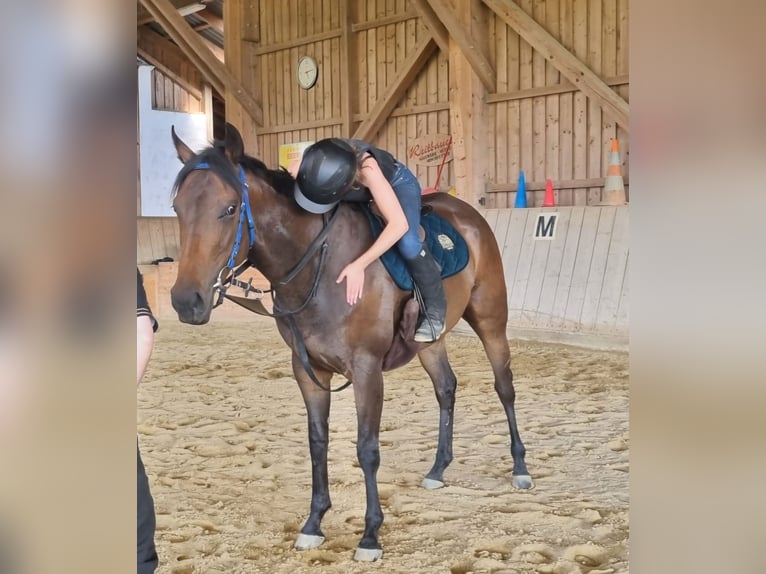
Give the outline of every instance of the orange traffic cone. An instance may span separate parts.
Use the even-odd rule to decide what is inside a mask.
[[[605,181],[602,205],[626,205],[626,198],[619,154],[619,143],[617,139],[612,139],[607,175]]]
[[[542,206],[545,207],[555,207],[555,200],[553,188],[551,179],[546,179],[546,187],[544,199]]]

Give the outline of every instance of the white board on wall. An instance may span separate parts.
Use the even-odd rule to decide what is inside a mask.
[[[171,193],[174,180],[182,166],[178,159],[171,137],[171,126],[175,126],[176,133],[196,152],[209,145],[206,130],[206,116],[202,113],[187,113],[152,110],[152,66],[142,65],[138,67],[139,111],[139,162],[141,201],[141,216],[162,217],[175,216],[171,206]]]

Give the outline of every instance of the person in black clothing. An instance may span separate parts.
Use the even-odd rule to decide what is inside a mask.
[[[137,444],[137,574],[153,574],[158,566],[158,557],[156,551],[154,539],[156,523],[153,498],[151,494],[147,477]],[[158,329],[158,324],[150,309],[144,287],[141,273],[137,269],[137,386],[141,382],[153,349],[154,341],[154,332]]]

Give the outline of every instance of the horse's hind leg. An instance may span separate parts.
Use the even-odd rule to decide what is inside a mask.
[[[513,383],[513,376],[510,364],[510,351],[505,332],[506,320],[505,313],[499,312],[496,305],[486,305],[488,313],[479,313],[476,305],[472,305],[463,316],[479,337],[483,345],[492,367],[495,381],[495,389],[505,410],[509,426],[511,442],[510,450],[514,462],[512,484],[515,488],[524,489],[532,488],[533,484],[525,463],[525,449],[518,430],[514,406],[515,402],[515,389]],[[476,292],[473,300],[477,299]]]
[[[438,443],[435,461],[431,469],[422,482],[423,487],[429,489],[440,488],[444,486],[443,477],[444,471],[453,459],[452,446],[453,441],[454,409],[456,386],[456,377],[449,363],[445,344],[443,338],[436,343],[419,352],[418,356],[421,364],[432,380],[440,411]]]
[[[294,545],[296,549],[301,550],[317,547],[323,543],[325,538],[321,530],[321,522],[324,515],[331,506],[329,490],[327,459],[329,434],[328,425],[331,394],[317,387],[309,378],[295,354],[293,360],[293,370],[301,391],[307,411],[309,447],[312,465],[312,493],[310,514]],[[324,385],[329,386],[332,377],[331,373],[315,370],[315,375]]]

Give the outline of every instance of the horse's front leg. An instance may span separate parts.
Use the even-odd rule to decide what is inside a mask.
[[[355,369],[353,383],[358,422],[357,457],[364,474],[366,493],[365,531],[354,556],[355,560],[364,561],[374,561],[382,557],[382,551],[378,538],[378,531],[384,519],[379,499],[377,480],[377,473],[380,463],[379,434],[383,400],[383,378],[381,364],[378,360],[372,367],[364,369]]]
[[[310,514],[295,543],[294,547],[299,550],[303,550],[317,547],[323,543],[325,538],[321,530],[321,522],[324,515],[332,506],[329,491],[327,456],[328,452],[328,423],[331,400],[331,395],[317,386],[308,376],[297,357],[293,354],[293,370],[301,391],[307,411],[309,447],[312,465],[312,494]],[[328,372],[314,369],[315,376],[327,387],[333,375]]]

